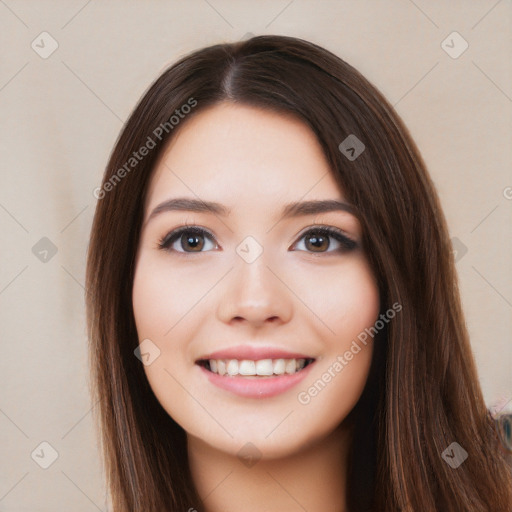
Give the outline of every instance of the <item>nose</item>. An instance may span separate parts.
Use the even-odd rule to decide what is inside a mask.
[[[279,275],[279,271],[268,266],[266,260],[262,255],[255,261],[248,263],[240,258],[235,264],[231,272],[227,275],[220,292],[220,300],[217,307],[217,316],[219,320],[227,324],[244,323],[259,328],[271,323],[277,325],[289,322],[293,314],[293,304],[292,300],[293,294],[285,284],[286,280]]]

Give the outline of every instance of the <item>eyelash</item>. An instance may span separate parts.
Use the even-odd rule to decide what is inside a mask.
[[[334,227],[320,226],[313,226],[300,236],[298,242],[311,232],[315,234],[332,237],[339,242],[341,247],[335,250],[322,252],[304,251],[310,254],[317,255],[333,253],[343,253],[352,251],[358,246],[357,242],[347,236],[340,230]],[[208,251],[191,252],[187,251],[178,251],[169,248],[182,234],[187,233],[206,236],[215,241],[214,237],[208,230],[195,226],[187,225],[170,232],[159,239],[158,244],[159,249],[179,254],[181,256],[185,256],[203,253]]]

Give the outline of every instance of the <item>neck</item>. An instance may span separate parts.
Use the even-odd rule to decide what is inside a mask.
[[[342,424],[338,429],[318,442],[285,458],[267,460],[262,458],[252,465],[246,465],[236,456],[218,450],[199,439],[188,435],[187,442],[189,461],[193,482],[204,505],[205,512],[259,512],[263,510],[274,512],[282,511],[299,512],[321,510],[325,512],[342,512],[346,511],[345,488],[348,451],[351,440],[351,430]]]

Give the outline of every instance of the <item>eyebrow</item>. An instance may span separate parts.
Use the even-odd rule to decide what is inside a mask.
[[[225,217],[231,213],[231,209],[217,202],[199,200],[191,198],[177,198],[169,199],[156,206],[152,211],[145,224],[155,217],[164,212],[175,211],[188,211],[202,213],[208,213]],[[311,201],[293,202],[285,205],[282,211],[281,219],[310,215],[328,212],[339,211],[346,212],[356,216],[356,208],[351,204],[338,200],[309,200]]]

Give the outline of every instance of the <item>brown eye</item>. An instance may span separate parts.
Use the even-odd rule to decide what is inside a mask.
[[[194,252],[200,252],[204,245],[204,238],[202,235],[192,234],[182,234],[180,238],[181,244],[182,242],[182,247],[186,248],[189,247]]]
[[[305,237],[306,243],[306,247],[314,252],[323,252],[328,249],[330,244],[328,236],[321,234],[316,234],[313,232],[309,232],[312,233]]]
[[[216,245],[212,243],[213,237],[203,229],[196,227],[189,228],[179,229],[170,233],[160,241],[159,246],[162,249],[182,253],[198,253],[205,252],[204,249],[209,240],[214,249]],[[176,244],[178,248],[174,247]]]
[[[339,253],[348,252],[356,248],[359,245],[353,240],[344,235],[342,231],[332,227],[319,227],[308,230],[301,238],[300,241],[305,240],[305,250],[314,253]],[[332,245],[334,248],[330,249]],[[334,239],[334,245],[332,242]]]

